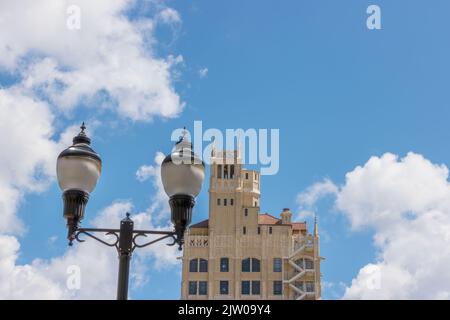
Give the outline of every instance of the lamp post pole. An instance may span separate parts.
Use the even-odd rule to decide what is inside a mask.
[[[118,279],[117,300],[127,300],[128,296],[128,291],[129,273],[131,257],[132,254],[133,236],[134,223],[130,218],[128,214],[127,217],[121,221],[120,229],[119,242],[119,264]]]
[[[204,178],[204,163],[196,157],[192,150],[192,146],[184,134],[177,143],[174,151],[165,158],[161,166],[161,176],[165,191],[170,198],[169,202],[171,209],[171,219],[174,226],[174,231],[146,230],[135,230],[133,221],[128,212],[125,218],[121,220],[119,229],[94,228],[79,228],[80,223],[83,218],[90,193],[93,191],[100,176],[102,162],[99,155],[90,147],[91,140],[85,134],[86,127],[83,123],[81,132],[73,139],[73,144],[59,155],[57,165],[57,172],[59,184],[63,191],[64,209],[64,216],[67,220],[69,245],[73,246],[73,241],[84,242],[79,235],[86,235],[109,247],[115,247],[118,253],[119,261],[117,296],[117,300],[127,300],[131,257],[136,248],[143,248],[170,238],[174,241],[166,245],[171,246],[177,244],[180,251],[184,242],[184,233],[191,221],[193,208],[195,204],[195,196],[199,195]],[[138,243],[137,238],[155,235],[160,237],[145,243]],[[94,235],[101,232],[106,236],[114,236],[113,241]],[[175,160],[184,160],[181,162],[173,161]]]

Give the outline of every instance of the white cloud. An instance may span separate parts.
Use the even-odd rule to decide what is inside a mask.
[[[329,195],[336,195],[338,191],[338,187],[329,179],[325,179],[321,182],[318,182],[307,188],[304,192],[300,193],[297,197],[297,203],[299,206],[298,212],[296,218],[300,220],[309,217],[316,215],[316,209],[314,206],[319,200]]]
[[[171,8],[164,8],[164,9],[160,11],[158,15],[160,20],[165,23],[172,24],[174,23],[177,24],[181,23],[181,18],[178,12],[175,10]]]
[[[150,177],[155,175],[155,168],[152,166],[144,165],[140,167],[136,173],[136,177],[138,181],[143,182],[147,181]]]
[[[140,167],[136,173],[136,178],[142,182],[152,178],[152,183],[155,190],[155,194],[152,198],[152,203],[147,211],[151,214],[155,221],[159,223],[160,221],[168,219],[170,211],[168,203],[168,197],[164,190],[161,178],[160,172],[160,168],[161,164],[165,157],[165,155],[161,152],[157,152],[155,156],[153,165],[144,165]]]
[[[380,157],[372,157],[364,166],[360,166],[346,174],[345,184],[338,189],[335,206],[349,219],[353,230],[368,228],[374,231],[374,244],[378,251],[377,259],[363,267],[346,290],[344,299],[448,299],[450,295],[450,276],[448,269],[450,262],[450,186],[448,180],[449,171],[446,166],[434,164],[419,154],[411,153],[400,159],[395,155],[387,153]]]
[[[45,190],[54,174],[54,167],[57,149],[57,143],[51,139],[53,132],[53,117],[46,103],[37,101],[22,94],[17,90],[10,90],[0,89],[0,140],[2,148],[2,155],[0,159],[0,233],[5,232],[13,234],[23,233],[24,229],[23,223],[16,218],[16,211],[25,192],[39,192]]]
[[[207,77],[209,71],[208,68],[204,67],[204,68],[199,69],[198,73],[199,73],[200,78],[204,78]]]
[[[19,74],[23,80],[21,86],[33,93],[50,101],[53,106],[69,112],[82,101],[93,107],[110,109],[127,118],[146,121],[156,116],[175,117],[182,111],[183,105],[172,84],[172,68],[177,60],[172,58],[158,58],[154,51],[155,40],[153,36],[154,22],[151,18],[132,22],[123,13],[134,4],[131,0],[101,0],[93,1],[85,0],[63,1],[44,0],[42,1],[24,0],[19,3],[7,1],[0,2],[0,66]],[[67,15],[66,10],[69,5],[79,6],[81,10],[81,30],[69,30],[66,25]],[[174,20],[177,16],[177,11],[167,8],[159,15]],[[101,97],[108,96],[107,103]]]

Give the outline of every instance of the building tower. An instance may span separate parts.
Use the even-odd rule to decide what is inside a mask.
[[[194,225],[186,232],[183,262],[181,298],[187,299],[320,299],[320,272],[319,241],[316,220],[313,235],[307,235],[306,223],[291,222],[292,214],[289,209],[284,209],[279,219],[269,214],[260,214],[260,176],[258,171],[243,169],[240,151],[223,151],[217,152],[213,149],[211,161],[209,196],[209,218]]]

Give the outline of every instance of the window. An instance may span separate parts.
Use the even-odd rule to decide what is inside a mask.
[[[271,227],[269,227],[269,234],[272,234],[273,232],[273,228]]]
[[[254,205],[254,207],[257,207],[258,204],[255,200]]]
[[[261,233],[261,227],[258,227],[257,230],[258,235],[262,234]]]
[[[273,272],[282,272],[282,259],[280,258],[274,258],[273,263]]]
[[[250,293],[250,281],[242,281],[241,286],[241,291],[242,295],[249,295]]]
[[[248,216],[248,209],[246,208],[245,207],[244,212],[245,216]]]
[[[245,179],[248,180],[249,178],[249,174],[247,173],[245,173]]]
[[[218,165],[217,170],[217,177],[218,179],[222,179],[222,165]]]
[[[249,258],[242,260],[242,272],[260,272],[260,260],[256,258]]]
[[[228,165],[225,165],[224,168],[224,179],[228,179]]]
[[[207,295],[207,281],[199,281],[199,295]]]
[[[230,179],[233,179],[234,177],[234,169],[235,169],[234,165],[230,165]]]
[[[314,282],[310,281],[306,281],[308,282],[305,282],[306,292],[310,293],[314,292]]]
[[[220,263],[220,271],[223,272],[229,272],[229,259],[227,258],[221,258]]]
[[[273,284],[273,294],[276,295],[282,295],[282,281],[274,281]]]
[[[197,295],[197,282],[195,281],[189,281],[189,295]]]
[[[229,282],[227,281],[220,281],[220,294],[223,295],[228,295],[229,293]]]
[[[260,281],[252,281],[252,295],[260,295]]]
[[[224,199],[224,206],[227,206],[227,199]]]
[[[314,270],[314,261],[311,259],[303,258],[296,261],[297,266],[298,265],[302,268],[303,268],[307,270]]]
[[[305,269],[310,270],[314,270],[314,264],[313,260],[309,259],[305,259]]]
[[[234,199],[230,199],[230,205],[233,206],[234,204]]]
[[[217,206],[220,206],[221,204],[220,198],[217,198]]]
[[[242,261],[242,272],[250,272],[250,258],[248,258],[243,260]]]
[[[304,282],[299,281],[295,281],[294,284],[294,286],[302,291],[306,290],[304,288]]]
[[[243,234],[245,235],[247,231],[246,227],[244,225],[243,230]]]
[[[199,272],[208,272],[208,261],[204,259],[200,259],[199,266]]]
[[[260,272],[260,260],[255,258],[252,258],[252,272]]]
[[[198,259],[192,259],[191,261],[190,259],[189,268],[189,272],[198,272]]]

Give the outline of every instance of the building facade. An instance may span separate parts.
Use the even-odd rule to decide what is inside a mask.
[[[307,233],[306,223],[291,222],[292,214],[289,209],[284,209],[278,218],[266,213],[260,215],[260,176],[257,171],[243,169],[241,157],[237,151],[227,151],[219,152],[213,151],[210,174],[209,203],[209,219],[191,226],[186,232],[183,259],[181,295],[182,299],[319,299],[321,295],[321,282],[319,246],[319,238],[316,220],[312,234]]]

